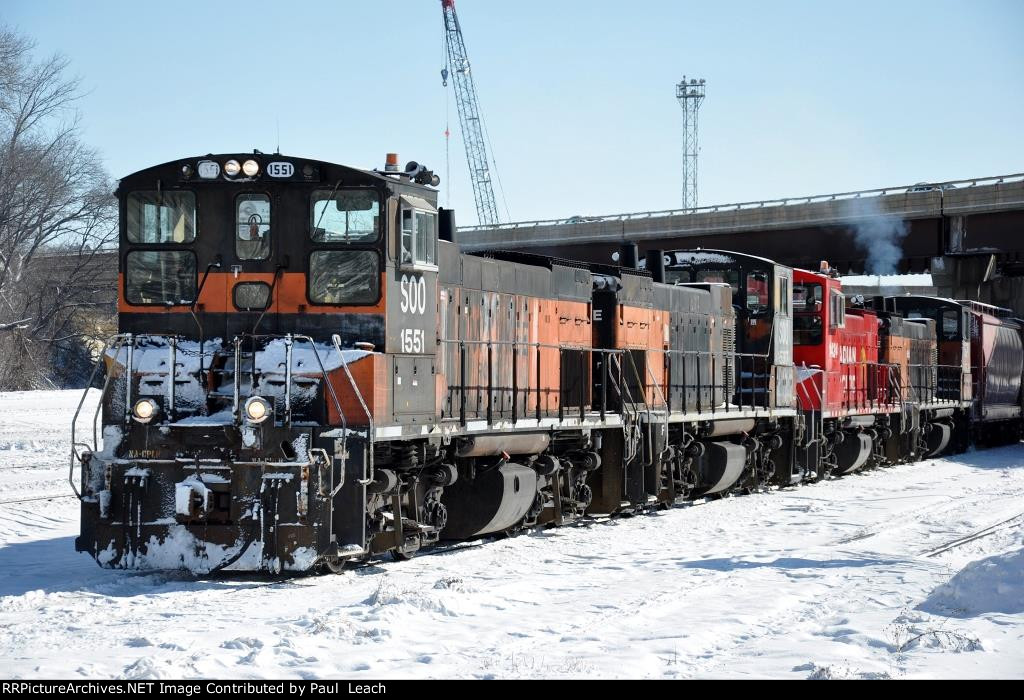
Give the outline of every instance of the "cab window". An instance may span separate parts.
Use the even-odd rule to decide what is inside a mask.
[[[682,284],[689,283],[691,279],[690,271],[670,269],[667,269],[665,279],[667,284]]]
[[[379,227],[380,201],[375,190],[317,190],[313,192],[310,211],[311,219],[311,237],[314,242],[329,243],[349,243],[373,241],[377,238]]]
[[[237,257],[241,260],[262,260],[268,258],[270,253],[271,217],[271,206],[270,197],[264,194],[240,194],[236,200],[236,224],[235,249]]]
[[[436,214],[415,209],[403,208],[402,213],[401,240],[401,263],[416,265],[436,265]]]
[[[195,256],[192,252],[183,250],[141,250],[129,252],[126,257],[125,273],[125,297],[128,303],[140,305],[158,304],[163,305],[181,305],[193,303],[196,293],[196,279],[197,265]]]
[[[808,283],[793,285],[792,300],[794,344],[800,346],[819,345],[823,339],[822,306],[822,296],[823,292],[821,284]]]
[[[767,311],[769,306],[769,286],[768,273],[762,272],[751,272],[747,274],[746,293],[747,307],[748,311],[755,314]]]
[[[701,269],[694,271],[694,281],[700,283],[726,283],[731,286],[734,296],[739,294],[739,272],[735,270],[715,270]]]
[[[131,243],[160,244],[191,243],[195,238],[196,206],[194,193],[187,191],[142,192],[131,192],[127,198],[127,238]]]
[[[313,303],[342,305],[353,304],[375,304],[379,297],[380,276],[378,255],[375,251],[355,250],[335,250],[316,250],[310,255],[309,268],[309,298]]]
[[[796,314],[793,319],[793,324],[794,344],[798,346],[811,346],[821,344],[823,337],[821,316],[816,314]]]
[[[819,313],[822,309],[822,284],[796,284],[793,288],[793,310],[795,314],[804,313]]]
[[[942,312],[941,325],[941,331],[943,340],[957,340],[959,337],[959,325],[960,309],[947,309]]]

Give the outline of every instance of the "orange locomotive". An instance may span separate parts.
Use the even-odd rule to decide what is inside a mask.
[[[323,161],[256,152],[186,158],[135,172],[120,181],[119,331],[102,354],[101,420],[86,444],[77,437],[71,466],[82,470],[73,484],[82,501],[82,529],[76,545],[106,567],[265,570],[338,569],[345,561],[387,553],[401,559],[442,539],[458,539],[571,520],[587,513],[633,512],[691,497],[757,487],[777,477],[790,484],[807,474],[795,455],[797,415],[789,354],[770,360],[737,352],[731,289],[723,283],[667,284],[663,271],[576,263],[518,253],[462,254],[455,243],[453,214],[437,207],[436,177],[417,163],[370,172]]]
[[[82,501],[82,527],[75,545],[109,568],[267,571],[327,569],[386,553],[401,559],[443,540],[455,540],[569,521],[585,515],[641,512],[685,499],[780,486],[965,447],[969,431],[1010,436],[1020,431],[1021,325],[999,313],[946,300],[885,300],[869,308],[845,305],[838,280],[730,251],[651,251],[640,261],[636,245],[624,245],[618,265],[588,264],[517,252],[461,253],[452,213],[437,206],[436,176],[417,163],[371,172],[324,161],[255,152],[185,158],[135,172],[119,181],[119,332],[101,354],[100,407],[87,443],[75,433],[71,483]]]

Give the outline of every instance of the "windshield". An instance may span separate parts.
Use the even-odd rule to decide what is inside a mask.
[[[694,281],[704,283],[728,283],[732,288],[734,296],[738,295],[739,291],[739,272],[736,270],[713,270],[704,269],[694,271]]]
[[[794,345],[817,345],[821,343],[823,338],[822,305],[823,289],[821,284],[809,283],[805,284],[794,284],[793,289],[793,313]]]
[[[376,240],[379,229],[380,208],[379,197],[376,191],[367,189],[357,190],[314,190],[311,200],[311,237],[314,242],[339,243],[366,242]]]
[[[126,258],[125,293],[126,300],[131,304],[152,304],[175,305],[189,304],[194,300],[196,293],[196,259],[194,254],[189,251],[179,250],[144,250],[129,252]]]
[[[769,277],[767,272],[750,272],[747,274],[746,293],[746,301],[747,309],[752,313],[761,313],[767,311],[769,306]]]
[[[161,192],[132,192],[127,197],[127,239],[133,243],[161,244],[188,243],[195,239],[195,225],[196,217],[194,193],[187,191],[171,191]]]
[[[372,251],[322,250],[311,253],[309,265],[309,297],[314,303],[343,305],[348,304],[372,304],[378,300],[380,281],[378,254]]]

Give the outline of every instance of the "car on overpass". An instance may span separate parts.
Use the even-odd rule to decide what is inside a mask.
[[[949,183],[935,183],[919,182],[907,189],[907,192],[913,193],[916,192],[924,192],[938,190],[942,190],[942,191],[954,189],[957,187],[953,184]]]

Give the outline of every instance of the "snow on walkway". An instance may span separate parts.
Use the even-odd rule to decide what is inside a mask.
[[[72,548],[78,524],[77,502],[71,497],[0,505],[0,651],[6,676],[29,677],[465,677],[761,677],[804,678],[1024,677],[1024,516],[1024,457],[1023,445],[885,469],[795,489],[683,506],[649,516],[598,520],[589,524],[468,545],[404,563],[381,562],[334,576],[275,580],[256,577],[195,579],[181,574],[106,572]],[[0,393],[0,502],[65,493],[70,418],[80,396],[75,392]]]

